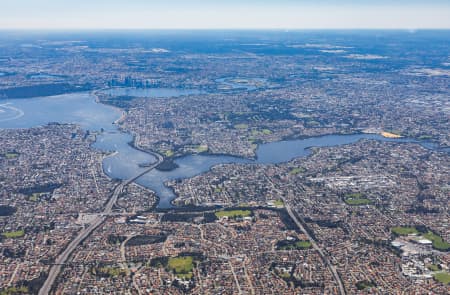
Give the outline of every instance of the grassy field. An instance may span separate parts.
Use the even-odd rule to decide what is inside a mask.
[[[276,200],[274,203],[275,206],[278,207],[284,207],[284,202],[281,200]]]
[[[175,153],[171,150],[168,150],[164,152],[164,155],[169,158],[173,156],[174,154]]]
[[[394,227],[390,229],[394,234],[399,235],[419,234],[418,230],[416,228],[412,227]]]
[[[282,241],[277,245],[277,249],[280,250],[303,250],[311,248],[312,244],[308,241],[307,240],[303,241],[291,241],[293,242],[287,241]]]
[[[277,274],[283,279],[287,279],[291,278],[291,274],[288,272],[281,272]]]
[[[18,230],[20,231],[7,232],[3,233],[3,237],[8,238],[13,238],[11,239],[19,238],[23,237],[25,234],[26,233],[22,230]]]
[[[42,194],[40,193],[34,193],[29,197],[29,201],[36,202],[39,200]]]
[[[237,124],[233,127],[236,129],[248,129],[248,124]]]
[[[10,152],[8,153],[6,153],[5,156],[7,159],[14,159],[20,156],[19,155],[18,153]]]
[[[262,132],[264,135],[271,135],[272,133],[272,131],[268,129],[263,129]]]
[[[192,271],[194,267],[194,261],[193,257],[189,256],[185,256],[187,257],[179,257],[169,258],[168,265],[168,269],[172,271],[179,277],[185,279],[191,279],[193,274],[192,275]]]
[[[425,234],[424,233],[423,237],[433,242],[433,247],[438,250],[445,251],[446,251],[450,250],[450,243],[447,242],[442,239],[443,238],[437,235],[432,232],[429,232]]]
[[[368,288],[371,288],[375,286],[372,282],[366,281],[360,281],[356,283],[356,286],[358,290],[364,290]]]
[[[295,247],[298,249],[307,249],[311,247],[311,242],[307,241],[299,241],[295,243]]]
[[[27,287],[23,286],[21,287],[9,287],[0,291],[0,295],[5,295],[22,294],[29,294],[29,290]]]
[[[434,275],[434,279],[441,283],[446,284],[446,285],[450,284],[450,273],[442,272]]]
[[[427,268],[432,271],[438,271],[440,270],[439,266],[434,264],[429,264],[431,265],[427,265]]]
[[[226,217],[230,218],[245,217],[251,216],[252,212],[249,210],[233,210],[231,211],[219,211],[215,213],[215,214],[217,218]]]
[[[289,173],[289,174],[294,175],[301,173],[305,173],[303,172],[307,171],[303,168],[296,168],[292,169]]]
[[[251,133],[252,136],[256,137],[260,135],[271,135],[273,132],[271,130],[267,129],[264,129],[260,130],[252,130]],[[235,127],[235,129],[237,125],[238,126],[237,124]],[[236,128],[239,129],[241,128]],[[245,125],[244,123],[243,125]]]
[[[371,200],[364,197],[363,196],[361,193],[352,193],[354,194],[350,194],[345,197],[344,201],[347,205],[354,206],[368,205],[372,204],[372,202]]]
[[[345,199],[345,203],[351,206],[355,206],[368,205],[372,204],[371,200],[362,198],[364,199]]]
[[[196,147],[196,152],[199,153],[207,152],[208,150],[208,146],[206,145],[200,145]]]
[[[426,233],[421,233],[414,227],[395,227],[391,228],[392,233],[393,233],[397,235],[403,236],[411,234],[417,234],[417,235],[421,234],[422,237],[433,242],[433,247],[434,248],[441,251],[449,251],[450,249],[450,243],[447,242],[443,240],[443,238],[430,231]]]

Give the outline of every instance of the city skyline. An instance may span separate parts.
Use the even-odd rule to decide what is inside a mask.
[[[234,1],[209,1],[205,4],[201,1],[145,1],[139,0],[123,2],[115,0],[107,1],[103,0],[93,1],[82,0],[78,1],[66,0],[61,1],[49,0],[34,1],[26,0],[18,0],[8,3],[4,3],[0,12],[0,29],[432,29],[450,29],[450,2],[441,0],[426,1],[396,1],[395,5],[388,1],[335,1],[331,0],[311,1],[307,0],[299,1],[286,0],[280,1]]]

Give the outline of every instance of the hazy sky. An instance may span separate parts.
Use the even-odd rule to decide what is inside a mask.
[[[17,28],[53,29],[100,28],[128,29],[133,28],[261,28],[370,28],[404,28],[408,29],[431,28],[450,28],[450,0],[372,0],[206,0],[14,0],[0,0],[0,28],[6,29]]]

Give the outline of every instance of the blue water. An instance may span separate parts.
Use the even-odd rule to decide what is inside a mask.
[[[103,160],[103,168],[106,174],[112,178],[119,179],[130,179],[146,169],[138,165],[154,162],[155,158],[151,155],[135,149],[128,144],[133,140],[131,135],[119,132],[117,126],[113,124],[121,115],[121,111],[113,107],[97,103],[93,95],[86,93],[78,93],[50,97],[0,101],[0,128],[27,128],[44,125],[50,122],[75,123],[90,131],[104,131],[99,133],[93,147],[112,154]],[[256,152],[257,159],[253,160],[221,155],[190,155],[174,160],[180,167],[170,172],[165,172],[154,170],[138,179],[136,182],[156,192],[160,199],[159,208],[171,207],[171,202],[175,197],[174,192],[163,184],[170,180],[188,178],[209,171],[214,165],[231,163],[252,164],[275,164],[285,162],[298,157],[304,157],[310,154],[310,147],[323,147],[354,143],[362,139],[371,139],[384,141],[407,142],[413,142],[408,139],[389,139],[373,134],[359,134],[355,135],[331,135],[304,139],[276,142],[260,145]],[[423,144],[430,149],[434,146]],[[182,90],[178,95],[185,95]],[[172,97],[178,93],[171,93]]]
[[[171,207],[171,201],[176,197],[173,191],[164,185],[165,182],[172,180],[189,178],[207,172],[215,165],[235,163],[246,164],[277,164],[290,161],[295,158],[304,157],[311,153],[310,147],[327,147],[354,143],[362,139],[370,139],[383,141],[408,142],[413,142],[413,140],[407,139],[390,139],[374,134],[357,134],[353,135],[331,135],[294,140],[274,142],[260,145],[256,152],[257,156],[257,160],[251,160],[235,157],[216,155],[190,155],[174,160],[180,167],[172,171],[166,172],[154,170],[138,179],[137,183],[149,188],[156,192],[160,198],[160,202],[158,207],[163,208]],[[116,176],[118,174],[111,174]]]
[[[115,152],[103,160],[103,166],[104,172],[112,178],[123,179],[127,179],[131,178],[139,173],[144,171],[146,169],[139,166],[141,164],[146,164],[156,162],[156,158],[150,154],[134,149],[129,143],[133,141],[133,139],[131,135],[119,132],[110,132],[106,133],[103,133],[98,136],[96,141],[92,146],[103,151]]]
[[[98,131],[102,128],[107,131],[113,131],[117,129],[112,123],[119,118],[121,114],[120,110],[116,108],[96,103],[95,97],[87,93],[78,93],[74,94],[66,94],[57,96],[26,99],[22,99],[0,100],[0,128],[27,128],[44,125],[50,122],[69,123],[73,123],[78,124],[85,129],[93,131]]]

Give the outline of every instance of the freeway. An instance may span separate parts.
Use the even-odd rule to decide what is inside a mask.
[[[105,207],[102,213],[99,213],[95,219],[91,222],[89,226],[81,230],[77,237],[73,240],[70,243],[66,248],[56,259],[49,272],[48,277],[39,291],[39,295],[45,295],[49,294],[54,283],[61,270],[63,264],[64,265],[70,256],[80,243],[92,234],[93,231],[105,221],[107,216],[112,213],[112,210],[123,190],[123,188],[154,169],[163,161],[163,157],[157,153],[149,152],[156,157],[157,161],[142,172],[130,179],[125,180],[116,187],[111,197]]]
[[[302,223],[299,221],[297,217],[292,210],[287,201],[284,197],[281,197],[285,205],[285,208],[289,215],[302,232],[307,236],[313,247],[319,254],[326,265],[331,272],[337,284],[338,284],[339,294],[344,295],[346,294],[346,292],[341,279],[337,272],[337,271],[334,265],[332,265],[322,250],[311,236],[306,230]]]

